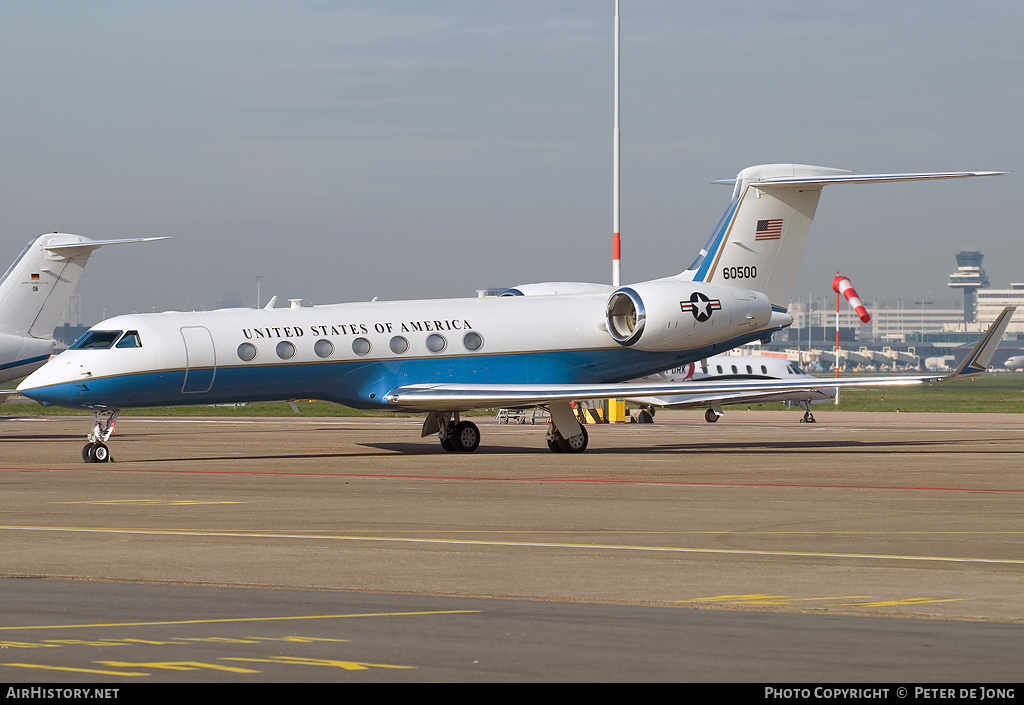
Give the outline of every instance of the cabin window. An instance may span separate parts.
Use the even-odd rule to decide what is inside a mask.
[[[717,365],[716,367],[718,375],[723,373],[723,369],[721,365]]]
[[[141,339],[137,331],[127,331],[115,345],[116,348],[142,348]]]
[[[290,341],[280,341],[276,347],[276,352],[279,358],[284,359],[289,359],[295,354],[295,346]]]
[[[466,349],[472,351],[479,350],[483,344],[483,339],[479,334],[473,331],[468,331],[463,338],[463,344]]]
[[[761,373],[767,375],[768,373],[766,366],[762,365],[761,368]]]
[[[401,336],[394,336],[390,341],[389,346],[392,352],[396,354],[402,354],[408,351],[409,347],[409,341],[405,338]]]
[[[447,344],[446,339],[442,335],[434,333],[427,337],[426,342],[426,346],[431,352],[438,353],[442,352],[445,348]]]
[[[748,366],[747,364],[746,369],[747,374],[753,374],[752,369],[752,368],[749,364]]]
[[[236,351],[239,358],[244,361],[251,361],[257,356],[257,349],[252,343],[243,343],[238,346],[237,351]]]
[[[737,367],[734,365],[732,365],[731,368],[733,374],[737,374],[738,372]]]
[[[326,358],[331,356],[334,351],[334,345],[329,340],[321,339],[314,344],[314,351],[317,356],[321,358]]]
[[[355,354],[361,356],[368,354],[372,347],[370,342],[367,338],[360,337],[352,341],[352,349]]]
[[[70,349],[80,350],[95,349],[109,349],[113,344],[121,335],[123,331],[89,331],[73,344]]]

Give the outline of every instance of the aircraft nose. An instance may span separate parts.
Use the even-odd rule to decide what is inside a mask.
[[[73,379],[68,363],[55,358],[25,378],[17,387],[17,391],[27,397],[46,405],[54,404],[61,405],[66,405],[70,396],[70,383],[78,381],[77,377]],[[88,379],[87,376],[80,379]]]
[[[39,370],[32,373],[21,382],[16,388],[18,392],[28,396],[28,393],[36,389],[40,386],[38,379]]]
[[[38,370],[32,373],[21,382],[17,387],[18,392],[27,397],[37,401],[44,401],[40,396],[41,391],[47,386],[46,379],[49,376],[43,373],[49,363]]]

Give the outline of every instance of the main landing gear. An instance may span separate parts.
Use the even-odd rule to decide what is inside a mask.
[[[546,438],[548,447],[552,452],[559,453],[581,453],[587,448],[588,442],[588,433],[585,426],[580,425],[580,433],[565,439],[555,427],[553,423],[549,424]]]
[[[421,437],[436,434],[443,449],[449,452],[473,452],[479,447],[481,436],[477,425],[469,421],[461,420],[458,411],[430,411],[424,422],[421,431]],[[579,424],[569,404],[565,403],[552,403],[548,407],[551,417],[546,436],[547,445],[552,452],[561,453],[582,453],[588,446],[588,433],[585,427]]]
[[[111,410],[93,411],[95,422],[93,430],[88,435],[88,443],[82,448],[82,458],[86,463],[103,462],[109,462],[110,457],[106,442],[115,430],[114,425],[120,410]]]
[[[450,452],[473,452],[478,448],[480,441],[480,432],[475,423],[460,420],[459,412],[441,411],[433,411],[428,414],[422,427],[421,436],[425,437],[436,433],[443,448]]]
[[[473,452],[479,447],[480,439],[479,428],[473,422],[460,420],[458,412],[453,412],[445,418],[438,432],[438,436],[442,446],[448,452]]]

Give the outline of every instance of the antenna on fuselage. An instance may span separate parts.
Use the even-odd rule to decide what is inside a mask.
[[[619,115],[619,0],[615,1],[614,42],[614,118],[613,141],[613,248],[612,271],[612,284],[616,287],[620,286],[620,138]]]

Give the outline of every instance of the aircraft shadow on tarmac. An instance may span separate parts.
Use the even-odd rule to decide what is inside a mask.
[[[806,453],[834,453],[849,454],[872,453],[900,454],[949,453],[952,445],[963,445],[963,451],[974,454],[995,453],[1006,454],[1006,448],[991,450],[975,446],[981,441],[944,439],[940,441],[911,440],[893,441],[852,441],[726,442],[672,444],[644,447],[619,447],[591,448],[588,452],[604,455],[679,455],[696,453],[748,455],[753,452]],[[366,443],[358,445],[366,451],[355,451],[300,453],[279,453],[184,456],[180,455],[152,458],[122,459],[121,462],[140,463],[194,462],[319,460],[365,458],[395,456],[452,456],[438,446],[428,443]],[[484,448],[467,458],[492,455],[542,454],[550,458],[548,449],[534,446],[495,446]],[[35,437],[40,440],[56,440],[65,436]],[[994,439],[988,438],[985,443],[991,443]],[[1011,443],[1015,439],[1001,439]]]
[[[763,442],[719,442],[672,444],[643,448],[595,448],[587,452],[675,453],[680,452],[737,453],[747,454],[753,451],[771,451],[791,453],[859,453],[863,452],[906,453],[920,454],[924,452],[947,453],[956,450],[973,454],[995,453],[1004,454],[1008,451],[1004,448],[993,449],[984,447],[996,442],[1016,443],[1018,439],[1014,438],[989,438],[981,439],[899,440],[865,441],[831,440],[810,441],[802,440]],[[957,450],[950,446],[961,446]]]
[[[80,438],[80,434],[1,434],[0,439],[3,443],[27,442],[70,441],[78,441]]]

